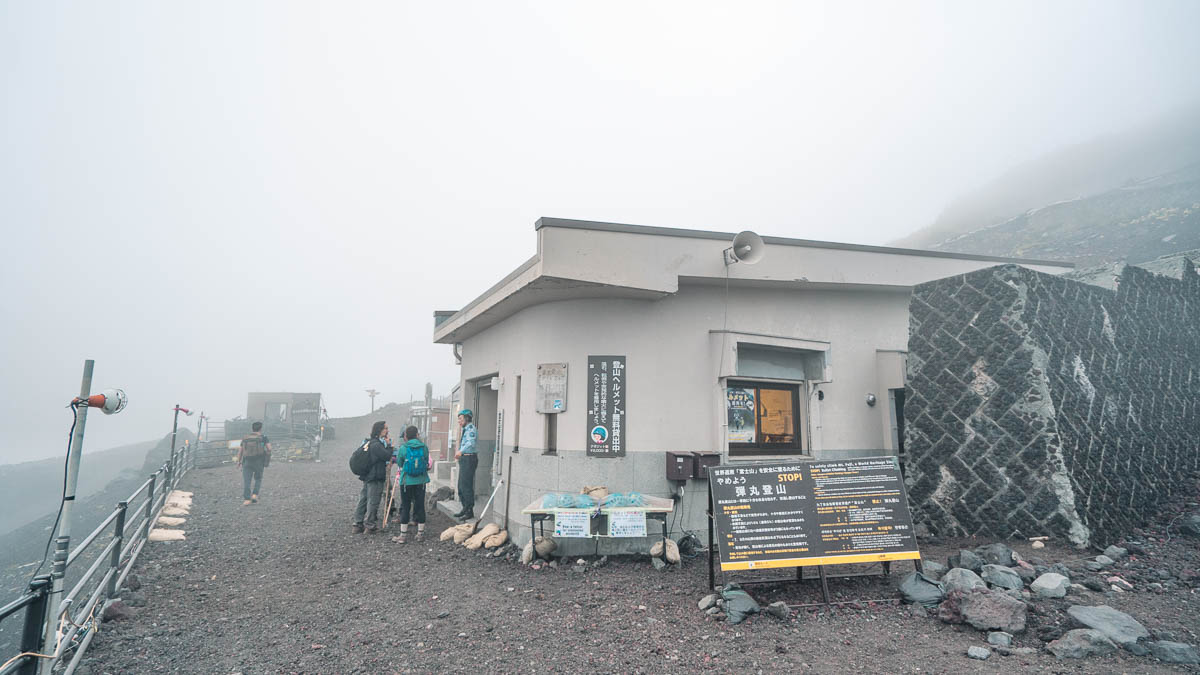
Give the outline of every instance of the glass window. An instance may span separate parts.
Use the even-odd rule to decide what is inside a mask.
[[[804,451],[800,386],[774,383],[730,382],[726,390],[728,432],[730,455],[781,454],[797,454]]]

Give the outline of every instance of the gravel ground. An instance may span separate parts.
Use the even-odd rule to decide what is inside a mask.
[[[665,572],[654,571],[646,559],[625,558],[603,566],[564,564],[536,570],[437,541],[437,534],[452,523],[433,510],[425,544],[393,544],[387,535],[353,535],[349,527],[359,484],[345,466],[349,446],[334,445],[323,463],[274,464],[266,472],[261,504],[241,507],[239,473],[231,468],[193,471],[182,487],[195,493],[186,542],[152,544],[137,565],[146,605],[132,609],[131,619],[105,623],[80,673],[179,672],[197,673],[518,672],[683,672],[695,670],[754,672],[1180,672],[1180,668],[1124,653],[1081,661],[1059,661],[1041,649],[1047,631],[1061,630],[1068,604],[1109,604],[1134,615],[1152,631],[1168,630],[1195,645],[1200,616],[1187,575],[1164,593],[1089,594],[1066,601],[1043,601],[1014,645],[1038,648],[1037,654],[968,660],[967,647],[985,644],[985,633],[945,624],[909,606],[893,604],[899,579],[912,568],[901,562],[892,576],[831,580],[831,588],[839,599],[864,599],[859,605],[834,609],[799,608],[784,622],[763,614],[735,627],[706,617],[695,605],[705,592],[707,569],[702,557]],[[1196,540],[1177,539],[1150,551],[1125,571],[1131,578],[1166,567],[1195,570],[1200,564]],[[815,583],[749,587],[762,605],[780,598],[796,604],[820,599]],[[1053,547],[1033,552],[1027,545],[1015,547],[1024,556],[1038,555],[1050,562],[1079,559],[1081,552]],[[927,558],[942,561],[956,548],[989,543],[942,541],[922,547]]]

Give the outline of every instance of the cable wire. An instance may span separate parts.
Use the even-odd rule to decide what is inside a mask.
[[[49,557],[51,545],[55,538],[65,504],[69,466],[73,433],[78,421],[78,404],[73,401],[69,406],[73,415],[73,420],[68,435],[67,452],[64,462],[62,495],[54,523],[50,531],[43,558],[29,580],[32,581],[44,566]]]

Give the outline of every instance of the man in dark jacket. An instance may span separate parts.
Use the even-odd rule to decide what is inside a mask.
[[[378,532],[379,505],[386,481],[388,464],[392,457],[388,427],[385,421],[378,421],[373,425],[367,451],[370,455],[371,464],[370,470],[359,478],[363,483],[355,513],[353,529],[353,533],[361,533],[365,530],[368,534]]]

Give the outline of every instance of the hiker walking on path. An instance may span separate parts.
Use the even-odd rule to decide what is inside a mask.
[[[426,520],[425,507],[426,484],[430,482],[429,471],[429,450],[419,438],[417,426],[407,426],[404,435],[406,442],[396,450],[396,459],[399,470],[398,482],[401,497],[399,513],[400,524],[400,535],[392,540],[398,543],[406,543],[408,539],[408,531],[410,519],[417,525],[416,541],[423,541]]]
[[[372,428],[370,439],[354,452],[366,454],[361,471],[354,471],[363,483],[354,518],[353,533],[364,533],[364,525],[366,533],[376,533],[379,528],[379,505],[387,478],[387,468],[392,456],[388,426],[385,421],[377,421]],[[356,463],[352,461],[352,470]]]
[[[271,447],[268,438],[261,433],[263,422],[253,422],[252,427],[252,433],[242,439],[237,456],[237,464],[241,468],[243,477],[243,505],[257,503],[265,467],[269,465]]]
[[[471,409],[462,409],[458,415],[458,423],[461,429],[460,443],[454,457],[458,460],[459,475],[458,480],[458,496],[461,506],[461,511],[454,515],[455,518],[469,519],[474,517],[475,487],[475,473],[478,462],[477,451],[477,433],[476,428],[472,421],[473,415]]]

